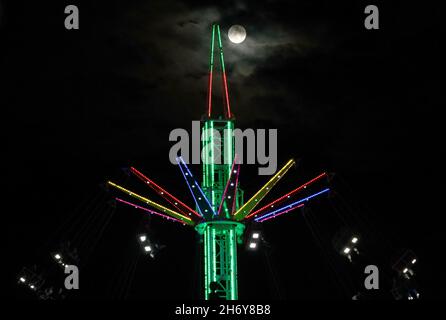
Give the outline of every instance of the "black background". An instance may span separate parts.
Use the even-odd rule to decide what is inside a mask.
[[[15,284],[20,267],[43,259],[40,249],[49,236],[81,200],[97,192],[98,185],[108,179],[120,176],[120,168],[134,165],[183,199],[188,199],[187,190],[177,169],[168,162],[169,132],[175,127],[190,128],[190,121],[199,119],[205,108],[209,32],[194,32],[187,24],[209,26],[217,11],[223,32],[232,107],[241,128],[279,128],[279,165],[291,157],[301,158],[301,165],[291,174],[301,182],[324,170],[336,173],[353,188],[350,197],[370,208],[372,219],[385,236],[396,240],[394,246],[412,248],[419,256],[422,291],[427,298],[442,298],[440,269],[442,234],[441,183],[442,163],[439,157],[443,147],[441,132],[444,83],[441,70],[444,53],[441,49],[441,10],[432,4],[401,1],[375,2],[380,10],[380,30],[366,30],[363,25],[365,2],[353,1],[227,2],[223,4],[138,1],[78,1],[53,3],[24,1],[0,1],[2,126],[6,140],[4,175],[3,223],[7,238],[3,261],[8,261],[8,292],[17,299],[31,297]],[[265,236],[274,248],[272,258],[280,293],[276,291],[262,255],[240,254],[240,296],[246,299],[345,298],[301,217],[291,215],[265,225]],[[142,259],[138,265],[130,297],[145,299],[198,299],[199,257],[194,231],[152,219],[152,228],[167,247],[157,260]],[[108,296],[107,286],[122,264],[139,252],[135,237],[143,215],[120,206],[91,263],[78,298],[103,298]],[[244,59],[253,70],[247,77],[237,73],[235,60],[243,56],[233,56],[224,32],[233,24],[243,24],[252,38],[272,41],[268,52],[248,52]],[[80,11],[80,30],[64,30],[64,9],[67,4],[78,4]],[[241,184],[249,196],[266,178],[256,176],[256,168],[242,168]],[[191,53],[200,52],[199,62]]]

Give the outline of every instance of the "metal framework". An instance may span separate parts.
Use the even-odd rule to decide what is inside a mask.
[[[263,222],[302,207],[311,199],[329,192],[328,188],[297,200],[292,198],[298,193],[327,176],[324,172],[313,179],[255,211],[253,211],[260,202],[283,177],[295,163],[294,159],[289,160],[269,181],[244,204],[244,191],[239,186],[240,161],[235,154],[234,145],[234,120],[230,106],[227,80],[224,63],[222,40],[219,25],[213,23],[209,64],[209,76],[207,106],[206,114],[201,123],[202,129],[202,179],[201,184],[196,180],[192,172],[181,157],[177,157],[177,162],[195,202],[196,210],[187,205],[158,184],[133,167],[129,170],[166,201],[172,208],[171,209],[108,180],[108,185],[141,202],[145,205],[137,205],[121,198],[116,198],[119,203],[133,207],[147,213],[189,226],[194,227],[201,239],[204,270],[204,299],[238,300],[237,258],[237,244],[242,243],[246,223],[250,223],[252,218],[257,222]],[[217,42],[223,87],[224,117],[212,117],[212,103],[215,36]],[[278,204],[283,204],[279,209],[274,208]],[[147,209],[146,205],[157,210]],[[293,202],[285,204],[288,200]]]

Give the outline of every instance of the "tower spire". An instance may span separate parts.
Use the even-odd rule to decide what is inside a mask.
[[[232,115],[230,107],[227,79],[225,71],[223,48],[221,38],[220,28],[218,24],[212,24],[211,46],[209,64],[209,76],[208,89],[207,114],[208,118],[211,118],[212,112],[212,91],[213,77],[214,57],[215,37],[215,33],[217,33],[219,54],[220,58],[220,64],[221,74],[223,85],[223,89],[224,111],[226,119],[231,119]]]

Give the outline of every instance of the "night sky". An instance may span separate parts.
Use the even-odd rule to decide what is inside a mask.
[[[437,272],[443,233],[442,187],[438,186],[443,166],[439,157],[445,141],[440,137],[443,120],[439,115],[444,103],[444,87],[440,28],[443,12],[432,5],[402,1],[287,1],[225,1],[223,6],[197,0],[194,4],[181,1],[61,1],[54,3],[15,0],[0,2],[0,101],[6,147],[3,151],[3,184],[6,188],[3,201],[4,228],[7,238],[2,260],[8,260],[8,291],[15,299],[34,298],[15,283],[21,267],[35,264],[44,265],[57,244],[51,237],[56,231],[63,236],[62,222],[85,213],[83,203],[98,194],[111,198],[99,185],[111,178],[136,190],[145,191],[135,177],[127,178],[121,169],[133,165],[192,206],[192,199],[177,167],[169,163],[169,132],[176,127],[191,130],[191,121],[200,119],[205,112],[210,31],[213,21],[221,25],[232,110],[239,128],[278,128],[278,166],[293,157],[301,162],[290,174],[289,181],[275,192],[276,196],[325,170],[343,183],[338,192],[355,205],[354,214],[373,221],[374,228],[368,240],[372,252],[386,251],[375,262],[390,273],[390,257],[403,248],[410,248],[419,256],[419,289],[426,298],[444,297]],[[128,298],[149,299],[199,299],[200,260],[195,231],[148,216],[119,205],[81,275],[81,290],[73,296],[82,299],[116,298],[109,289],[119,287],[118,280],[140,251],[135,237],[147,221],[158,240],[166,246],[154,261],[140,256]],[[250,254],[240,247],[240,298],[248,299],[351,299],[351,294],[341,290],[331,269],[299,212],[264,224],[264,236],[271,245],[269,266],[262,250]],[[322,200],[314,204],[314,212],[328,241],[326,250],[330,250],[334,212]],[[248,199],[268,177],[257,176],[255,165],[244,165],[241,172],[241,185]],[[374,3],[380,10],[380,30],[364,29],[364,7]],[[77,4],[80,11],[80,30],[66,30],[64,9],[67,4]],[[227,31],[232,24],[241,24],[247,29],[247,40],[237,45],[228,41]],[[338,258],[333,261],[342,272],[348,272],[348,266]],[[191,166],[198,177],[200,166]]]

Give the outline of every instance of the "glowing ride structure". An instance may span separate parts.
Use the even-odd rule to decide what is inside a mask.
[[[240,161],[234,151],[234,118],[231,112],[221,36],[219,25],[213,23],[212,27],[207,104],[206,114],[202,120],[202,144],[203,156],[201,184],[197,181],[184,160],[180,156],[176,160],[195,202],[195,210],[187,205],[158,184],[133,167],[129,171],[163,198],[171,208],[160,204],[125,188],[111,181],[107,181],[108,185],[140,201],[141,206],[117,197],[115,198],[118,202],[157,216],[192,227],[199,233],[203,244],[202,253],[204,260],[204,296],[206,300],[215,298],[219,299],[234,300],[238,299],[237,278],[237,244],[243,243],[243,235],[246,223],[266,221],[304,206],[307,201],[328,192],[327,188],[297,200],[292,198],[311,185],[327,177],[327,173],[322,173],[309,181],[256,210],[254,210],[262,200],[295,163],[292,158],[248,200],[244,203],[244,193],[239,185]],[[212,118],[212,96],[215,40],[216,36],[223,86],[224,118]],[[218,158],[223,155],[226,160],[222,163]]]

